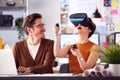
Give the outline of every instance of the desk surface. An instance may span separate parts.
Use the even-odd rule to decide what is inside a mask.
[[[74,76],[78,76],[76,73],[76,75],[72,73],[58,73],[50,74],[52,73],[48,73],[46,74],[32,74],[26,75],[28,74],[24,75],[26,74],[18,74],[20,75],[12,74],[4,74],[0,75],[0,77],[62,77],[71,76],[69,77]],[[81,76],[80,74],[79,76]]]
[[[35,74],[31,75],[33,74],[29,75],[0,75],[0,80],[120,80],[120,77],[81,77],[81,75],[76,75],[69,73],[58,73],[56,74]]]
[[[83,77],[73,76],[69,77],[71,76],[68,77],[68,76],[64,77],[0,77],[0,80],[120,80],[120,77]]]

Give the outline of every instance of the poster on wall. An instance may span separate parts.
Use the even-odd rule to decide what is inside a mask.
[[[65,14],[61,14],[61,24],[68,24],[68,14],[64,13]]]
[[[67,25],[68,25],[68,0],[60,0],[60,7],[61,13],[60,14],[61,22],[60,22],[62,26],[63,27]]]
[[[104,0],[104,6],[106,7],[110,7],[111,5],[111,0]]]
[[[68,12],[68,0],[60,0],[60,4],[61,12]]]

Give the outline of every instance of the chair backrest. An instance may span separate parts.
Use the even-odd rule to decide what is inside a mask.
[[[69,63],[64,63],[66,64],[62,64],[60,67],[59,73],[69,73]]]

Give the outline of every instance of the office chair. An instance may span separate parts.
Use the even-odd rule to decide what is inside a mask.
[[[65,63],[61,65],[60,68],[59,73],[69,73],[69,63]]]

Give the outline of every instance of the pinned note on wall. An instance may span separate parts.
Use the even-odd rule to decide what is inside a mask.
[[[111,14],[118,14],[118,10],[116,9],[112,9]]]
[[[115,27],[120,29],[120,23],[117,23],[116,25],[117,26]]]
[[[118,0],[112,0],[111,4],[111,8],[114,9],[118,8]]]

